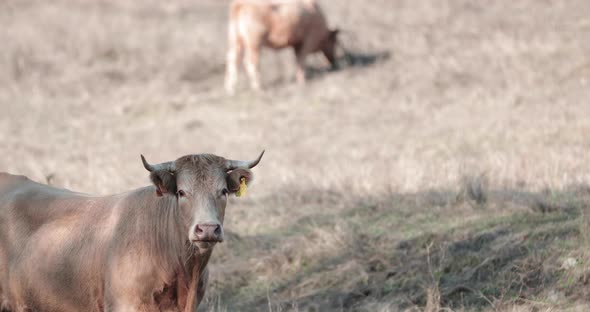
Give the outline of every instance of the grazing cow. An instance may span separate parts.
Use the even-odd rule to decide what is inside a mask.
[[[338,31],[328,29],[327,23],[318,4],[313,0],[235,0],[230,4],[228,39],[228,49],[226,65],[226,75],[225,88],[228,93],[233,94],[237,81],[238,67],[244,51],[245,53],[245,67],[250,80],[251,87],[256,90],[260,90],[260,81],[258,67],[260,49],[264,46],[274,49],[293,47],[295,53],[297,65],[296,79],[300,83],[305,83],[305,57],[310,53],[321,51],[330,63],[333,69],[337,67],[335,52]]]
[[[264,152],[254,161],[236,161],[209,154],[189,155],[170,162],[151,165],[142,157],[143,165],[149,172],[154,185],[121,194],[103,197],[96,197],[36,183],[25,177],[0,172],[0,311],[13,311],[195,311],[204,295],[208,273],[206,266],[216,243],[223,241],[223,223],[228,195],[235,193],[252,179],[251,169],[259,163]]]

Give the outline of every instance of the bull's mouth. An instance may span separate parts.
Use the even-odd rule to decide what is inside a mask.
[[[193,245],[194,245],[200,249],[205,250],[209,249],[215,246],[216,243],[218,243],[218,241],[208,240],[194,240],[192,241]]]

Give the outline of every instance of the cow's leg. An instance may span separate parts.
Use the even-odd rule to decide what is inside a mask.
[[[7,312],[11,311],[11,310],[8,298],[8,263],[7,259],[8,259],[6,250],[5,246],[7,245],[1,236],[0,239],[0,312]],[[3,227],[5,228],[7,225],[0,223],[0,228]],[[5,235],[0,230],[0,236]]]
[[[2,294],[0,294],[0,312],[10,312],[12,311],[9,303],[7,299],[2,297]]]
[[[299,84],[305,84],[306,80],[305,63],[305,59],[307,55],[309,52],[309,50],[306,45],[303,44],[294,46],[294,50],[296,59],[296,79]]]
[[[249,77],[250,83],[251,88],[257,91],[261,89],[258,64],[259,62],[260,45],[249,45],[246,49],[246,70]]]
[[[225,87],[227,94],[234,94],[238,79],[238,73],[239,65],[241,62],[243,48],[239,44],[234,47],[231,47],[227,54],[226,67]]]
[[[7,285],[1,285],[6,281],[0,280],[0,312],[11,312],[12,310],[11,305],[9,299],[8,288],[6,287],[2,287]]]
[[[159,312],[160,310],[158,305],[154,300],[153,296],[148,296],[132,291],[128,290],[123,293],[118,293],[112,298],[107,299],[105,303],[105,311],[120,312]]]
[[[158,272],[148,258],[137,254],[137,253],[130,252],[126,254],[113,256],[109,261],[107,276],[105,283],[105,298],[104,307],[105,311],[120,312],[155,312],[159,311],[159,306],[155,299],[154,294],[154,289],[163,289],[163,285],[160,281],[158,276],[153,272]]]
[[[143,298],[143,299],[138,296],[132,298],[125,294],[119,294],[119,296],[108,301],[111,302],[106,302],[104,311],[121,312],[159,312],[160,308],[154,301],[147,298]],[[153,301],[151,302],[145,302],[147,301]]]
[[[7,300],[5,299],[0,298],[0,312],[10,312],[12,311],[9,304]]]
[[[227,93],[232,94],[234,93],[238,78],[238,74],[239,66],[241,62],[243,55],[243,44],[237,33],[233,24],[230,24],[229,30],[228,41],[228,46],[229,46],[226,58],[226,65],[225,88]]]
[[[0,276],[0,312],[9,312],[10,310],[8,300],[7,300],[5,292],[3,292],[3,285],[2,285],[4,281],[2,276]],[[0,262],[0,271],[3,269]],[[1,258],[0,260],[1,262]]]
[[[120,304],[116,306],[110,311],[117,312],[160,312],[159,308],[155,306],[139,306],[132,304]]]

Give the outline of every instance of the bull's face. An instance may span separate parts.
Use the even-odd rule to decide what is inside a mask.
[[[228,196],[232,195],[238,191],[242,182],[247,184],[252,180],[252,174],[249,169],[257,165],[264,152],[255,161],[241,161],[227,160],[218,156],[205,154],[201,155],[188,155],[171,162],[155,165],[148,164],[142,155],[142,159],[147,170],[151,172],[150,177],[156,188],[157,196],[175,196],[179,207],[180,215],[187,233],[187,239],[201,250],[206,250],[223,241],[223,223]]]

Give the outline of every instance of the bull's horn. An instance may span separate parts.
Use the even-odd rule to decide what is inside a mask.
[[[259,155],[257,159],[249,161],[230,160],[226,160],[226,166],[227,170],[232,170],[240,168],[249,169],[255,167],[260,161],[265,152],[264,149],[260,155]]]
[[[142,162],[144,166],[147,170],[151,172],[159,170],[165,170],[170,172],[174,172],[175,170],[175,162],[168,162],[152,165],[148,163],[143,155],[141,155]]]

